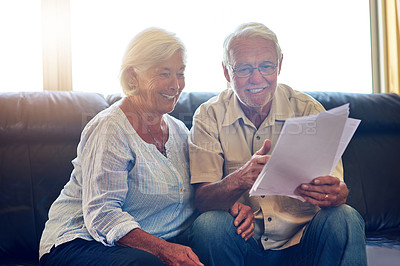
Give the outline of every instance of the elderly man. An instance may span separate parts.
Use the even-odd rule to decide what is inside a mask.
[[[199,107],[194,117],[194,123],[189,136],[191,183],[196,185],[195,201],[199,210],[208,214],[209,221],[205,233],[209,232],[204,245],[208,245],[210,250],[215,249],[225,251],[224,261],[208,260],[205,265],[215,265],[228,262],[233,265],[253,265],[261,263],[265,265],[366,265],[364,222],[361,216],[352,208],[345,204],[348,194],[347,186],[343,181],[343,168],[340,160],[332,176],[315,177],[309,184],[298,184],[297,193],[304,198],[305,202],[286,196],[270,195],[249,197],[249,190],[269,158],[286,119],[293,117],[310,115],[325,111],[321,104],[311,97],[282,84],[278,84],[277,79],[281,70],[283,57],[275,34],[261,23],[250,23],[242,25],[226,38],[224,45],[223,69],[225,77],[231,87]],[[241,213],[238,207],[251,206],[254,215],[237,215]],[[227,238],[226,247],[221,247],[221,238]],[[234,221],[230,213],[237,216]]]

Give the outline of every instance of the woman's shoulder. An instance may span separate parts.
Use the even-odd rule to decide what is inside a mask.
[[[96,115],[87,123],[82,132],[82,136],[88,136],[94,134],[102,134],[104,137],[109,136],[121,135],[118,133],[121,133],[129,131],[129,122],[120,108],[116,105],[113,105],[103,110]]]

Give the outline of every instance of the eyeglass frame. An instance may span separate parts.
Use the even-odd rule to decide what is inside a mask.
[[[260,70],[260,66],[263,64],[261,64],[256,67],[254,67],[249,64],[244,64],[252,67],[249,67],[250,71],[249,75],[241,76],[236,73],[240,73],[238,72],[238,68],[234,68],[233,66],[229,64],[229,65],[234,73],[240,78],[247,78],[252,76],[254,72],[255,69],[257,69],[262,76],[267,76],[271,75],[275,73],[278,67],[279,63],[279,61],[274,65],[269,65],[267,66],[273,67],[273,72],[272,72],[269,74],[263,74]]]

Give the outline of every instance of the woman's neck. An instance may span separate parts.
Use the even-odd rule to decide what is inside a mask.
[[[166,156],[165,144],[167,141],[169,136],[168,133],[168,127],[163,119],[163,115],[153,111],[152,113],[149,109],[139,101],[135,101],[134,97],[125,97],[121,103],[120,107],[127,117],[132,126],[141,138],[146,142],[150,144],[154,144],[161,153]]]

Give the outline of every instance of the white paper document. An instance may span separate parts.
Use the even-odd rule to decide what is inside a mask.
[[[270,158],[250,190],[250,196],[261,195],[284,195],[304,200],[299,196],[294,194],[296,188],[302,183],[308,183],[315,178],[319,176],[323,176],[332,174],[335,168],[357,128],[361,120],[349,118],[349,103],[339,107],[314,115],[294,118],[290,118],[286,120]]]

